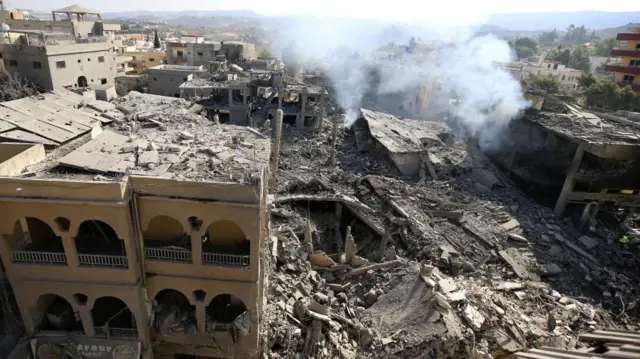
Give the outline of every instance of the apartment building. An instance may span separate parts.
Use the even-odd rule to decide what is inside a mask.
[[[9,71],[18,71],[24,76],[32,80],[46,90],[69,86],[100,84],[106,79],[106,83],[113,84],[115,75],[123,74],[127,57],[121,52],[122,46],[121,38],[115,34],[121,28],[120,24],[103,20],[101,14],[77,5],[74,5],[52,11],[53,21],[18,19],[7,19],[6,24],[12,30],[2,39],[3,45],[0,52],[6,63],[11,62],[14,66],[6,66]],[[52,63],[52,67],[46,66],[45,63]],[[61,61],[65,62],[65,67],[61,67]],[[71,67],[70,62],[78,64]],[[103,72],[102,77],[97,73]],[[71,76],[74,80],[70,81]]]
[[[31,168],[32,178],[0,177],[0,202],[4,215],[0,217],[0,255],[26,327],[32,338],[35,358],[55,358],[55,350],[76,353],[84,357],[177,359],[189,354],[201,358],[258,358],[259,326],[263,304],[264,268],[260,255],[268,222],[266,168],[269,155],[269,141],[241,127],[211,125],[203,130],[233,157],[245,157],[243,149],[226,146],[236,136],[256,145],[249,153],[254,161],[240,170],[253,178],[248,182],[232,174],[239,169],[228,166],[210,176],[208,171],[196,172],[198,180],[178,175],[184,170],[168,168],[169,158],[186,156],[184,144],[158,143],[142,139],[158,137],[152,132],[137,132],[138,142],[130,143],[128,137],[106,129],[80,148],[72,141],[61,145],[69,153],[60,159],[58,152],[49,152],[47,160],[56,161],[66,170]],[[80,163],[87,171],[103,173],[100,181],[73,170]],[[142,149],[140,161],[128,162],[131,145]],[[165,98],[146,95],[151,113]],[[169,128],[166,133],[177,137],[180,131]],[[165,171],[157,171],[149,163],[164,167]],[[134,108],[132,103],[121,106]]]
[[[635,95],[640,95],[640,27],[630,28],[629,32],[617,34],[616,40],[623,42],[625,46],[613,49],[611,53],[611,57],[622,57],[622,62],[605,66],[605,70],[615,73],[615,81],[621,86],[631,86]]]
[[[167,60],[168,64],[195,66],[207,65],[212,61],[216,61],[219,56],[224,55],[227,61],[234,62],[240,62],[257,58],[256,48],[254,44],[234,41],[210,42],[205,42],[203,37],[187,37],[183,36],[177,41],[171,41],[167,40],[166,44]]]

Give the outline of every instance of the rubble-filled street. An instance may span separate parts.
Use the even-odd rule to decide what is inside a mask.
[[[401,149],[391,154],[394,133],[406,139],[406,146],[411,148],[412,134],[389,127],[378,136],[369,120],[370,134],[359,132],[357,122],[352,129],[338,127],[334,162],[331,154],[332,136],[331,120],[315,133],[285,127],[280,162],[272,192],[274,197],[271,207],[271,237],[264,249],[265,264],[270,262],[267,301],[262,328],[265,357],[364,358],[503,358],[524,348],[547,346],[565,349],[576,348],[578,334],[605,328],[638,329],[637,257],[627,248],[618,247],[618,231],[609,224],[598,222],[588,236],[577,230],[569,212],[560,221],[542,199],[521,190],[505,173],[500,171],[472,141],[462,142],[444,130],[425,146],[429,157],[416,176],[406,177],[393,165],[402,162]],[[366,150],[363,141],[379,150]],[[386,127],[404,125],[387,122]],[[388,152],[379,151],[381,142]],[[356,137],[370,135],[378,139]]]

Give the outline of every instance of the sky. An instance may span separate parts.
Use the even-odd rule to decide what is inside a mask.
[[[426,0],[380,0],[376,1],[366,0],[325,0],[319,1],[299,0],[295,1],[289,0],[179,0],[139,0],[135,1],[123,0],[53,0],[5,0],[5,5],[12,8],[31,9],[39,11],[48,11],[77,3],[92,10],[106,12],[148,10],[155,11],[202,10],[230,10],[249,9],[263,15],[291,15],[302,14],[326,17],[361,18],[401,21],[436,20],[440,22],[456,24],[481,22],[489,14],[505,13],[577,11],[586,10],[611,11],[640,11],[640,1],[564,0],[544,0],[530,1],[496,0],[481,1],[475,0],[440,1],[436,3]]]

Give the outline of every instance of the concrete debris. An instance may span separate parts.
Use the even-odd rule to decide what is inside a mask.
[[[466,321],[474,330],[480,330],[485,321],[485,317],[472,305],[468,304],[463,311],[463,316]]]

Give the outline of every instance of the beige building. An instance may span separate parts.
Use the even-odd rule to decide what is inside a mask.
[[[35,169],[32,178],[0,177],[0,205],[4,209],[0,221],[0,255],[27,330],[33,339],[37,359],[47,359],[52,343],[67,345],[84,357],[178,359],[190,354],[205,358],[258,358],[259,326],[263,304],[264,268],[260,255],[268,222],[266,169],[270,140],[261,138],[246,129],[233,126],[209,126],[207,134],[219,139],[222,146],[235,135],[260,146],[259,159],[247,172],[252,174],[252,182],[232,181],[230,174],[198,180],[178,179],[154,173],[151,166],[127,160],[128,137],[106,130],[85,145],[74,149],[74,143],[61,144],[69,154],[62,158],[48,158],[65,166],[83,162],[90,171],[125,171],[123,165],[131,166],[127,173],[136,172],[140,175],[116,176],[100,180],[74,175],[69,166],[61,173]],[[161,166],[169,156],[180,157],[184,151],[181,145],[155,145],[158,150],[151,150],[148,142],[139,144],[143,156],[155,154],[155,162]],[[103,170],[92,154],[122,161]],[[14,155],[18,167],[24,168],[31,157]],[[234,156],[240,156],[239,150],[225,147]],[[101,149],[86,153],[87,146]],[[143,139],[146,133],[137,132]]]
[[[121,51],[123,41],[114,33],[121,28],[119,23],[106,22],[98,12],[92,11],[77,5],[72,5],[52,12],[54,21],[15,19],[5,20],[11,31],[2,38],[0,53],[8,70],[18,72],[46,90],[97,84],[114,84],[114,76],[124,73],[124,65],[127,59]]]
[[[149,68],[155,67],[163,64],[166,57],[166,53],[162,51],[154,50],[138,50],[134,51],[127,51],[126,55],[132,58],[127,64],[131,71],[137,73],[143,73]]]

